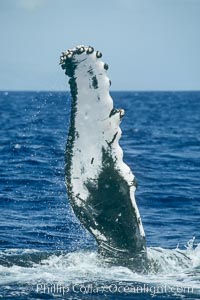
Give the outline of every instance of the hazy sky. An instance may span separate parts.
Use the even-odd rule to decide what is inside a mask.
[[[61,52],[78,44],[92,45],[103,53],[103,60],[109,64],[109,75],[112,82],[112,90],[200,90],[200,0],[83,0],[0,0],[0,90],[68,90],[66,77],[58,64]]]

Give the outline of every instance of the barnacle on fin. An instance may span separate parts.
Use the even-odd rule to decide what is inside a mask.
[[[109,67],[107,63],[104,64],[104,69],[107,70],[108,70]]]
[[[86,52],[88,54],[90,54],[94,52],[94,48],[90,46],[89,46]]]
[[[70,59],[71,57],[72,59],[73,53],[73,52],[69,52],[66,57]]]
[[[85,48],[83,47],[79,47],[81,48],[78,48],[76,53],[78,54],[82,54],[85,50]]]
[[[99,51],[96,52],[96,57],[99,58],[101,58],[102,57],[102,53]]]

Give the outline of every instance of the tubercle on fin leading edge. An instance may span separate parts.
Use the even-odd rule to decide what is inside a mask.
[[[60,64],[63,70],[65,70],[65,74],[70,77],[71,77],[74,75],[74,71],[76,67],[76,62],[77,56],[78,56],[84,53],[88,55],[94,53],[96,54],[96,58],[100,58],[102,57],[102,53],[99,51],[95,51],[93,47],[89,46],[84,46],[80,45],[72,49],[70,49],[64,52],[62,52],[62,54],[60,57]],[[104,63],[104,69],[107,70],[108,70],[109,67],[107,63]],[[111,82],[110,83],[111,85]]]

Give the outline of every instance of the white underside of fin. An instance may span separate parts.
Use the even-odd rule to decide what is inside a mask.
[[[97,51],[87,54],[89,47],[84,47],[85,51],[80,54],[75,54],[76,48],[68,51],[66,57],[72,53],[73,57],[73,62],[76,66],[73,76],[76,82],[77,88],[77,97],[75,123],[75,135],[73,145],[73,154],[71,164],[71,184],[77,207],[82,207],[90,194],[85,184],[89,180],[97,184],[98,177],[102,169],[102,148],[107,149],[111,153],[113,161],[115,161],[115,167],[127,183],[130,188],[130,197],[132,205],[135,211],[139,226],[139,235],[145,236],[138,208],[135,199],[135,195],[134,176],[129,167],[123,161],[123,152],[119,144],[119,140],[121,136],[121,130],[119,126],[123,115],[123,110],[119,110],[110,115],[113,108],[113,101],[109,93],[110,83],[107,73],[104,67],[104,63],[101,59],[97,57]],[[107,240],[100,232],[96,232],[103,241]]]

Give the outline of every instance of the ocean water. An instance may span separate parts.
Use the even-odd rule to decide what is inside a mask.
[[[121,124],[123,134],[120,143],[124,151],[124,161],[130,166],[138,181],[136,196],[146,234],[149,258],[152,262],[152,270],[144,274],[138,274],[124,267],[110,267],[97,256],[95,240],[84,229],[74,215],[68,202],[64,180],[64,153],[69,122],[70,104],[69,92],[0,92],[0,248],[0,298],[5,299],[171,299],[200,299],[200,205],[199,201],[200,171],[200,92],[111,92],[116,108],[125,108],[126,114]]]

